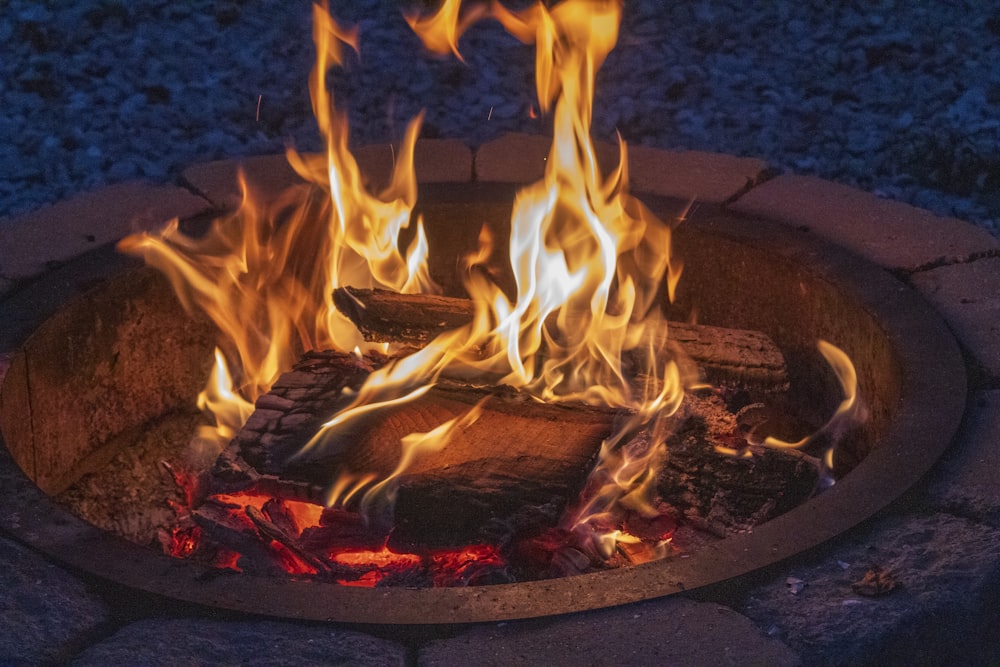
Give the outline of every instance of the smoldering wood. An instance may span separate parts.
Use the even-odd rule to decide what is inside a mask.
[[[796,450],[771,448],[748,444],[742,437],[736,415],[715,395],[689,397],[685,413],[667,439],[668,456],[659,477],[658,488],[662,501],[672,505],[696,528],[720,537],[729,533],[749,530],[799,505],[814,494],[820,479],[820,465],[817,459]],[[732,449],[734,444],[752,455],[748,457],[720,454],[714,447],[721,446]]]
[[[678,351],[701,369],[705,381],[712,384],[739,387],[766,393],[785,392],[788,388],[788,378],[783,354],[766,334],[760,332],[669,321],[654,337],[654,345],[657,349]],[[417,347],[423,346],[440,334],[467,324],[474,318],[474,303],[467,299],[421,294],[401,294],[385,290],[342,287],[334,291],[334,303],[358,328],[366,340],[374,342],[395,342]]]

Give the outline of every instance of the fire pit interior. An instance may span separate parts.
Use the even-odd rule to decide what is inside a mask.
[[[702,324],[766,333],[784,356],[790,390],[778,404],[801,424],[821,424],[840,400],[840,386],[814,345],[817,339],[835,340],[854,362],[868,419],[838,442],[834,486],[775,519],[744,533],[735,526],[699,526],[686,548],[660,561],[545,581],[506,583],[489,554],[466,555],[463,564],[479,563],[475,570],[457,568],[459,583],[496,584],[459,589],[380,588],[370,593],[314,578],[275,577],[273,571],[237,572],[192,562],[177,582],[177,565],[168,566],[171,576],[160,582],[143,575],[131,584],[185,598],[262,611],[257,601],[267,599],[266,611],[318,618],[406,622],[435,622],[533,615],[605,605],[682,590],[744,572],[813,545],[868,516],[914,481],[947,443],[958,416],[944,404],[938,411],[917,407],[947,384],[953,397],[963,372],[952,342],[923,305],[886,274],[840,251],[780,226],[707,210],[694,216],[677,231],[678,254],[689,264],[670,313],[679,320],[696,311]],[[2,424],[5,440],[16,461],[38,487],[108,529],[148,545],[139,555],[112,539],[130,558],[171,560],[155,552],[164,528],[176,524],[176,507],[189,502],[176,480],[188,470],[210,467],[218,450],[197,451],[189,446],[200,418],[193,406],[211,365],[214,336],[211,324],[185,314],[163,278],[147,268],[122,271],[65,307],[34,333],[13,363],[3,386]],[[500,233],[509,214],[511,187],[491,184],[432,187],[423,207],[429,243],[449,249],[432,260],[431,271],[445,286],[455,258],[474,247],[480,225],[485,222]],[[432,498],[443,515],[422,521],[423,539],[454,548],[434,532],[447,534],[456,528],[446,504]],[[434,613],[407,614],[405,604],[379,603],[385,594],[441,599]],[[55,555],[107,574],[107,556],[73,551]],[[664,200],[653,203],[664,214],[679,210],[680,203]],[[308,600],[325,599],[317,608],[291,601],[306,589]],[[707,469],[702,482],[719,483]],[[719,456],[715,463],[741,461]]]

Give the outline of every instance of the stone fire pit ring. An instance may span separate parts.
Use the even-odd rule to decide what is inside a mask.
[[[776,272],[795,266],[803,280],[813,281],[804,291],[827,289],[843,298],[844,308],[867,312],[872,331],[880,332],[892,353],[878,360],[887,376],[870,381],[885,383],[893,404],[881,407],[892,416],[876,427],[878,442],[862,463],[832,489],[750,533],[732,536],[697,553],[694,557],[548,581],[458,589],[357,589],[309,582],[263,579],[206,569],[169,558],[97,530],[59,508],[24,473],[5,448],[0,454],[0,499],[6,508],[0,524],[33,546],[68,565],[143,590],[206,605],[286,617],[366,623],[434,624],[532,617],[603,607],[663,596],[739,576],[815,546],[866,519],[915,483],[949,445],[965,409],[965,366],[957,345],[941,319],[914,291],[871,262],[821,240],[804,228],[778,224],[759,215],[721,206],[759,178],[759,172],[730,190],[702,195],[704,203],[685,224],[692,232],[678,235],[679,253],[696,277],[707,272],[722,284],[773,259]],[[118,273],[131,263],[104,248],[76,258],[15,290],[0,306],[15,328],[2,343],[7,352],[23,345],[25,335],[79,287]],[[418,152],[417,169],[421,174],[421,161],[434,166],[423,191],[460,207],[510,188],[497,182],[532,179],[523,169],[504,179],[501,161],[493,159],[487,145],[476,154],[475,185],[451,172],[460,161],[433,159],[435,152],[462,151],[447,142],[428,143]],[[217,206],[229,204],[228,171],[212,172],[210,166],[194,168],[187,176],[202,183],[197,189]],[[660,213],[678,212],[683,202],[650,184],[645,197],[639,181],[633,190]],[[722,246],[729,253],[722,265],[700,269],[685,253],[710,257]],[[747,306],[747,320],[728,324],[754,326],[782,339],[780,328],[768,331]],[[377,146],[366,153],[373,173],[386,166]],[[523,147],[537,145],[533,138],[513,137]],[[865,374],[863,360],[856,358],[860,374]],[[274,188],[281,184],[281,176],[269,181]],[[522,149],[516,155],[531,162]],[[710,321],[714,313],[701,310]]]

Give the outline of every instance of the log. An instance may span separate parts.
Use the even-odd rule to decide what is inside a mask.
[[[658,491],[662,501],[672,506],[695,528],[721,536],[730,533],[747,531],[795,507],[813,495],[820,479],[820,464],[818,460],[797,450],[775,449],[748,444],[743,437],[737,415],[729,411],[718,396],[688,396],[685,413],[667,440],[668,458],[658,478]],[[750,456],[730,456],[719,453],[715,446],[749,452]]]
[[[767,393],[780,393],[788,390],[788,377],[783,355],[767,335],[760,332],[703,325],[669,322],[666,329],[655,336],[657,349],[677,349],[701,369],[705,381],[715,385],[722,385]],[[473,302],[467,299],[421,294],[401,294],[385,290],[342,287],[335,290],[333,296],[336,307],[356,325],[366,340],[374,342],[393,342],[420,347],[442,333],[462,326],[470,322],[473,316]]]
[[[312,352],[274,384],[270,393],[258,399],[255,412],[216,462],[212,476],[212,493],[233,493],[253,488],[258,492],[322,504],[325,492],[340,473],[363,475],[371,472],[379,480],[393,473],[402,455],[401,438],[415,432],[428,432],[447,420],[464,415],[477,404],[482,412],[474,422],[458,430],[444,448],[418,455],[399,481],[398,521],[414,528],[401,531],[398,543],[416,544],[415,535],[429,525],[437,536],[469,534],[462,526],[480,526],[528,505],[543,504],[573,496],[583,484],[604,438],[611,433],[619,411],[580,405],[572,406],[541,403],[510,388],[478,387],[452,381],[435,387],[415,401],[351,422],[331,436],[325,444],[299,456],[295,456],[329,417],[349,400],[342,389],[356,386],[385,359],[358,358],[349,354]],[[463,543],[434,537],[433,546]],[[407,498],[419,498],[410,511],[408,502]]]

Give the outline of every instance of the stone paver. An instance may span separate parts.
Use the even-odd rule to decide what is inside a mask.
[[[628,147],[631,190],[638,193],[645,192],[688,200],[698,203],[725,203],[735,198],[763,179],[768,170],[767,162],[753,158],[742,158],[729,155],[692,151],[667,151],[640,146],[630,147]]]
[[[290,165],[284,153],[238,159],[229,159],[195,165],[181,172],[183,180],[213,203],[217,208],[230,210],[236,208],[242,200],[242,193],[238,179],[239,170],[242,168],[250,192],[261,201],[271,201],[289,186],[303,181]]]
[[[250,194],[259,201],[272,201],[289,186],[304,182],[289,163],[284,153],[233,160],[224,160],[190,167],[183,172],[182,178],[221,209],[235,209],[241,201],[242,195],[238,179],[239,169],[243,170]],[[418,140],[414,148],[414,168],[418,183],[465,182],[472,180],[472,152],[463,142],[451,139]],[[353,153],[365,182],[376,193],[388,184],[398,151],[386,143],[356,148]]]
[[[962,430],[955,443],[934,471],[928,491],[931,502],[941,509],[974,516],[996,528],[1000,528],[1000,485],[996,479],[1000,468],[1000,390],[973,393],[970,397],[966,416]]]
[[[181,188],[170,186],[155,186],[138,182],[129,182],[86,193],[25,215],[0,227],[0,277],[10,280],[18,280],[41,273],[54,262],[60,262],[119,239],[128,234],[136,231],[157,229],[172,218],[191,216],[208,208],[204,200]]]
[[[143,665],[147,666],[200,665],[351,665],[379,667],[406,664],[406,649],[397,643],[356,632],[324,627],[298,625],[290,623],[259,621],[230,622],[196,618],[178,619],[149,619],[127,625],[112,636],[90,647],[72,661],[72,665]]]
[[[462,142],[454,139],[419,139],[414,148],[414,169],[418,183],[460,183],[472,181],[472,150]],[[387,144],[378,144],[356,148],[353,152],[360,168],[376,191],[388,184],[398,153],[398,146],[394,147]]]
[[[758,159],[691,151],[667,151],[638,146],[628,146],[630,190],[637,193],[648,193],[705,203],[724,203],[736,197],[761,180],[767,172],[767,163]],[[526,183],[542,179],[552,139],[544,136],[521,134],[509,134],[481,146],[476,154],[476,176],[479,181]],[[615,144],[595,141],[595,149],[600,167],[607,173],[619,163],[619,147]]]
[[[64,662],[88,636],[109,620],[109,610],[102,600],[91,593],[83,583],[29,550],[13,542],[0,538],[0,642],[0,664],[34,664]]]
[[[882,199],[865,192],[810,176],[781,175],[750,190],[731,206],[734,210],[803,227],[864,256],[885,268],[909,271],[936,264],[963,260],[979,253],[1000,249],[1000,241],[983,229],[955,219],[938,217],[926,211],[903,203]]]
[[[987,257],[976,261],[939,267],[931,270],[919,272],[910,277],[912,284],[945,318],[958,339],[993,381],[1000,380],[1000,257]]]
[[[552,144],[552,137],[515,133],[511,133],[483,145],[475,153],[475,171],[477,180],[484,182],[529,183],[539,180],[543,177],[548,154]],[[618,145],[595,141],[594,146],[600,168],[606,173],[618,164],[619,156]]]
[[[990,601],[1000,590],[1000,531],[972,521],[943,514],[926,517],[914,515],[886,517],[864,531],[843,536],[817,560],[805,564],[785,565],[774,580],[752,591],[743,611],[770,634],[782,638],[798,651],[806,664],[877,664],[890,658],[893,664],[960,664],[989,654],[992,634],[982,634],[997,618],[998,610]],[[878,597],[867,597],[851,588],[875,565],[889,572],[898,588]],[[793,595],[796,586],[804,586]]]
[[[673,598],[664,600],[557,618],[482,626],[452,638],[429,643],[419,653],[418,666],[483,665],[691,665],[709,666],[746,664],[750,655],[754,664],[777,666],[798,664],[797,656],[782,643],[765,636],[743,616],[721,605]]]

